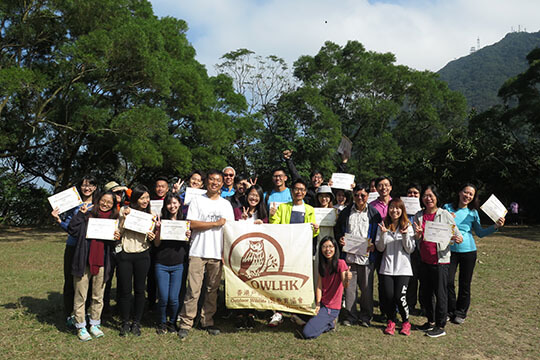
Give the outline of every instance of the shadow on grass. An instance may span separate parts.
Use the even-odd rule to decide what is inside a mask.
[[[20,227],[12,227],[0,226],[0,243],[16,242],[20,242],[26,240],[37,240],[59,235],[67,235],[65,232],[58,228],[42,228]],[[64,237],[61,241],[65,241]]]
[[[517,226],[505,226],[497,235],[512,237],[520,239],[538,242],[540,241],[540,226],[515,225]]]
[[[49,292],[47,299],[37,298],[26,296],[21,297],[18,299],[18,303],[11,303],[3,304],[2,307],[9,309],[22,309],[27,314],[35,316],[36,320],[42,323],[55,326],[60,331],[67,331],[66,325],[62,310],[63,299],[61,294],[58,292]]]

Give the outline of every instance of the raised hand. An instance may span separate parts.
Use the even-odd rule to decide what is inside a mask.
[[[505,217],[500,217],[502,218],[499,218],[495,224],[495,227],[498,228],[503,227],[505,223]]]
[[[339,240],[339,244],[342,246],[345,246],[345,238],[343,237],[342,236]]]
[[[388,230],[385,226],[384,222],[382,222],[378,224],[379,229],[384,233],[388,231]]]
[[[84,214],[88,211],[90,207],[87,203],[83,203],[83,204],[79,210],[79,212],[80,212]]]
[[[284,150],[283,153],[283,157],[287,160],[289,160],[292,156],[292,150]]]
[[[248,210],[250,210],[246,207],[242,207],[242,212],[241,217],[244,221],[245,220],[249,218],[249,215]]]
[[[61,223],[61,220],[59,216],[59,207],[57,207],[51,212],[51,216],[55,219],[56,222]]]
[[[421,224],[420,224],[416,222],[412,225],[414,225],[414,229],[416,238],[418,239],[422,236],[423,230]]]
[[[258,177],[257,175],[253,181],[252,178],[249,178],[249,181],[250,187],[256,184],[258,179]]]
[[[181,178],[178,179],[178,180],[173,186],[172,192],[174,193],[178,193],[179,192],[181,188],[184,183],[185,182],[181,180]]]

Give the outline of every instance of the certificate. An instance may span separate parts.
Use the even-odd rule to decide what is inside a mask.
[[[352,144],[351,140],[347,137],[343,135],[339,146],[337,150],[338,154],[343,154],[348,160],[351,156],[352,150]]]
[[[195,196],[199,196],[202,195],[206,193],[206,190],[197,188],[187,187],[186,189],[184,201],[184,205],[189,205],[191,201]]]
[[[47,198],[53,210],[58,207],[59,209],[59,213],[65,212],[81,204],[82,204],[82,200],[75,186],[68,189]]]
[[[94,218],[89,218],[88,221],[86,237],[88,239],[110,240],[114,240],[114,233],[117,228],[118,220],[114,219]]]
[[[331,178],[332,184],[331,188],[334,188],[346,190],[352,190],[351,186],[354,182],[355,176],[351,174],[341,173],[333,173]]]
[[[454,225],[450,224],[436,222],[430,221],[425,221],[424,241],[442,244],[443,246],[449,243],[451,238],[453,234],[453,229]]]
[[[186,236],[186,231],[189,230],[189,221],[175,220],[161,220],[160,239],[163,240],[170,240],[187,241],[188,239]]]
[[[360,255],[364,255],[364,256],[368,255],[368,247],[369,243],[368,239],[364,238],[360,236],[356,236],[346,233],[344,237],[345,237],[345,246],[343,247],[343,251],[349,253]]]
[[[130,213],[126,216],[123,227],[130,230],[140,233],[144,233],[145,234],[152,231],[154,226],[154,216],[153,214],[140,211],[132,209],[130,209]]]
[[[163,200],[152,200],[150,201],[151,211],[156,215],[161,216],[161,212],[163,205]]]
[[[369,204],[370,203],[375,200],[379,197],[379,193],[377,192],[370,192],[368,195],[367,203]]]
[[[335,226],[337,218],[337,210],[333,208],[314,208],[315,214],[316,223],[320,226]]]
[[[481,207],[481,211],[482,210],[495,222],[497,222],[499,218],[504,217],[507,213],[507,209],[493,193]]]
[[[422,209],[421,208],[419,198],[413,197],[401,197],[400,199],[403,201],[406,209],[406,213],[409,215],[413,215]]]

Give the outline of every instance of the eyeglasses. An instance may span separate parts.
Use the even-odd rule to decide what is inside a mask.
[[[325,245],[320,248],[324,250],[327,249],[333,249],[335,248],[334,245]]]
[[[296,192],[306,192],[306,189],[304,188],[298,188],[297,187],[293,188],[293,191]]]
[[[226,173],[225,172],[224,177],[234,177],[234,174],[230,173]]]
[[[285,177],[285,175],[273,175],[273,178],[281,178]]]
[[[82,188],[90,189],[95,188],[95,185],[91,185],[92,184],[88,185],[81,185],[81,189]]]

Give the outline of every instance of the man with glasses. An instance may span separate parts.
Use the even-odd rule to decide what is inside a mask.
[[[350,326],[355,323],[358,323],[365,327],[369,327],[373,314],[373,272],[375,265],[374,247],[373,243],[375,239],[378,225],[382,220],[378,211],[373,207],[367,203],[369,188],[364,185],[356,185],[353,191],[354,200],[352,204],[348,206],[340,213],[336,224],[334,228],[334,234],[342,250],[345,243],[345,234],[361,237],[365,239],[369,239],[370,244],[368,248],[369,254],[364,255],[360,254],[346,253],[342,252],[340,257],[345,259],[351,270],[352,276],[350,284],[345,291],[345,298],[346,318],[343,322],[343,326]],[[358,314],[357,305],[357,288],[356,283],[360,288],[361,293],[360,300],[360,311]]]
[[[226,198],[235,194],[234,183],[236,172],[234,168],[230,166],[226,166],[222,171],[223,175],[223,186],[221,189],[221,196],[222,198]]]
[[[271,224],[284,224],[307,223],[311,223],[313,230],[313,237],[316,237],[319,233],[319,226],[316,222],[315,217],[315,212],[313,207],[303,202],[307,191],[307,185],[302,179],[298,179],[293,183],[292,190],[292,201],[290,202],[280,204],[275,213],[271,216],[270,221]],[[273,328],[283,322],[283,318],[282,314],[275,311],[268,325]],[[292,315],[291,319],[300,326],[306,323],[296,315]]]
[[[376,189],[380,196],[377,199],[370,203],[380,214],[383,220],[386,216],[388,208],[388,204],[392,199],[390,194],[392,190],[392,181],[388,176],[383,176],[376,179],[375,182]]]

